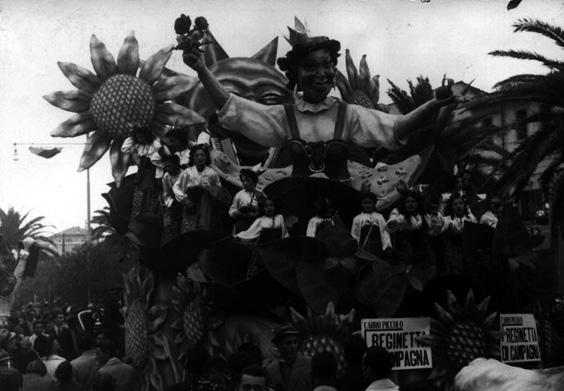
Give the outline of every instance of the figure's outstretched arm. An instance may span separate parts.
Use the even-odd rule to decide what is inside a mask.
[[[417,129],[429,118],[437,113],[442,107],[454,102],[455,96],[451,96],[443,100],[433,99],[416,108],[416,109],[400,117],[397,122],[396,127],[396,137],[401,140],[406,138]]]
[[[214,76],[206,65],[202,53],[196,48],[194,48],[190,51],[184,51],[183,58],[184,63],[196,71],[200,80],[216,106],[220,111],[227,101],[229,94],[223,87],[215,76]]]

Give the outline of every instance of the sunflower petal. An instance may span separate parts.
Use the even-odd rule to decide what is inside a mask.
[[[131,155],[121,151],[122,142],[118,140],[114,140],[111,146],[110,151],[110,159],[112,170],[112,175],[116,183],[117,187],[119,187],[121,183],[127,172],[129,165],[130,165]]]
[[[139,59],[138,42],[134,35],[133,30],[125,39],[123,44],[119,52],[118,57],[117,64],[117,68],[119,72],[135,76],[139,67]]]
[[[96,131],[89,135],[83,153],[81,157],[78,172],[82,171],[89,168],[101,158],[105,152],[110,148],[111,138],[106,132]]]
[[[341,94],[341,97],[347,102],[352,102],[353,100],[353,94],[352,89],[348,81],[342,73],[338,70],[337,70],[335,78],[335,82]]]
[[[206,123],[205,118],[198,114],[198,113],[176,103],[168,102],[166,103],[158,104],[156,112],[156,120],[164,124],[168,124],[180,127],[186,126],[201,125]]]
[[[93,67],[95,71],[99,78],[103,80],[117,73],[117,67],[113,56],[109,52],[106,48],[105,44],[97,39],[96,35],[92,35],[90,43],[90,47],[91,59]]]
[[[447,290],[447,300],[448,304],[447,304],[449,309],[453,314],[458,315],[462,313],[463,309],[454,295],[451,290]]]
[[[475,297],[472,289],[470,289],[467,295],[465,303],[465,312],[470,313],[473,311],[476,311],[476,308]]]
[[[43,98],[51,104],[61,109],[73,112],[83,112],[88,110],[90,106],[91,95],[83,91],[79,90],[74,90],[72,91],[59,91],[43,96]]]
[[[370,76],[370,72],[366,59],[366,55],[363,55],[360,62],[359,71],[359,76],[358,80],[360,84],[360,88],[366,90],[369,84]]]
[[[491,326],[496,319],[497,315],[497,312],[495,312],[491,314],[484,320],[483,324],[486,328],[487,327]]]
[[[79,89],[88,93],[94,93],[98,88],[101,84],[101,82],[97,76],[88,70],[77,65],[73,63],[67,62],[57,62],[57,64],[65,76],[68,78],[72,85]]]
[[[491,296],[487,296],[483,301],[479,303],[476,307],[480,312],[486,312],[490,302]]]
[[[350,57],[350,52],[347,48],[346,51],[346,68],[348,76],[349,82],[353,90],[358,89],[359,89],[357,77],[358,77],[358,74],[356,66],[355,66],[351,56]]]
[[[97,129],[97,126],[93,119],[88,111],[84,112],[75,114],[70,117],[70,118],[63,122],[55,129],[51,132],[51,136],[56,137],[74,137],[85,134],[89,132]]]
[[[454,321],[452,315],[445,310],[437,303],[436,304],[435,302],[434,307],[438,316],[441,320],[443,323],[451,325]]]
[[[157,82],[153,87],[154,94],[154,98],[158,101],[170,100],[192,89],[199,82],[198,78],[187,76],[175,76],[162,79]]]
[[[162,72],[165,65],[170,58],[172,53],[173,46],[169,44],[169,46],[162,49],[148,58],[143,64],[138,77],[150,84],[154,83],[158,79]]]
[[[379,75],[375,75],[377,76],[372,77],[369,82],[369,89],[368,93],[371,99],[375,106],[378,104],[380,95],[379,86]]]

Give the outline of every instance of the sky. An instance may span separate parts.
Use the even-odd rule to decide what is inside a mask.
[[[55,91],[75,89],[57,67],[57,61],[72,62],[92,70],[88,47],[92,33],[102,40],[115,58],[127,34],[133,30],[139,42],[140,55],[143,59],[175,41],[174,19],[182,13],[195,17],[201,15],[208,19],[211,30],[230,57],[251,56],[275,37],[279,37],[278,56],[283,55],[290,48],[283,38],[296,16],[306,23],[312,35],[325,35],[340,41],[343,49],[343,59],[338,66],[344,72],[344,49],[349,48],[356,65],[365,53],[372,75],[380,74],[381,102],[390,102],[385,93],[388,78],[406,89],[406,80],[425,74],[436,87],[446,72],[452,79],[468,81],[475,79],[474,86],[490,92],[496,82],[515,74],[546,72],[540,65],[529,62],[489,56],[489,51],[508,48],[534,50],[551,57],[561,56],[561,50],[549,40],[532,33],[513,33],[511,25],[519,18],[535,18],[559,26],[564,17],[564,2],[560,0],[524,0],[516,10],[506,11],[507,0],[342,0],[230,0],[0,0],[0,208],[6,209],[11,206],[22,212],[31,211],[31,216],[45,216],[45,223],[53,225],[52,233],[74,226],[84,226],[86,219],[86,173],[77,171],[82,145],[66,145],[58,156],[46,160],[29,153],[27,145],[17,145],[17,161],[14,157],[14,143],[82,143],[84,138],[69,139],[53,138],[48,134],[71,114],[48,104],[41,96]],[[107,183],[112,181],[109,158],[106,154],[90,169],[92,210],[103,208],[106,204],[100,195],[108,190]],[[175,52],[167,66],[180,72],[194,74],[182,63],[180,53]]]

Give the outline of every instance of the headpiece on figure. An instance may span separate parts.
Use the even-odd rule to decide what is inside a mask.
[[[297,86],[297,74],[298,66],[305,56],[311,52],[320,49],[325,49],[329,51],[333,65],[337,66],[337,59],[340,55],[341,45],[339,41],[331,39],[325,36],[320,36],[310,37],[304,25],[295,17],[295,29],[288,27],[289,35],[286,39],[292,47],[290,51],[286,53],[285,57],[278,58],[277,63],[279,67],[285,74],[288,79],[288,88],[292,90]]]

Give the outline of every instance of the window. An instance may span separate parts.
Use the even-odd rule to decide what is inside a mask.
[[[516,111],[516,126],[517,140],[522,140],[527,138],[528,136],[527,129],[527,125],[528,124],[523,121],[527,118],[527,113],[526,109],[521,109]]]

